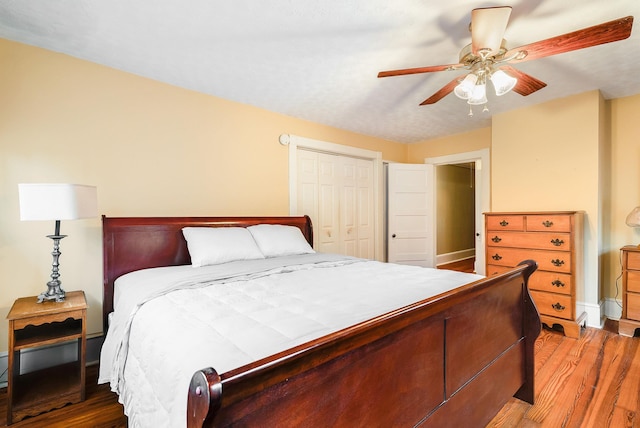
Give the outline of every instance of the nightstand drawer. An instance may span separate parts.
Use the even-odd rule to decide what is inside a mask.
[[[556,250],[571,251],[571,235],[568,233],[539,233],[533,234],[525,232],[489,232],[488,238],[489,245],[494,246],[517,248],[540,249]]]
[[[14,328],[17,330],[22,329],[28,326],[36,326],[49,323],[57,322],[61,323],[69,319],[74,319],[79,320],[84,318],[86,311],[84,308],[79,310],[67,311],[65,312],[50,314],[43,316],[19,319],[14,319]]]
[[[634,293],[627,293],[627,318],[635,320],[640,322],[640,294]]]
[[[562,295],[558,294],[541,292],[532,290],[530,292],[538,310],[541,314],[566,319],[574,319],[572,304],[570,296]]]
[[[640,271],[625,271],[626,279],[626,287],[627,291],[633,292],[640,293]]]
[[[572,276],[569,274],[550,272],[538,270],[529,278],[529,282],[528,284],[530,289],[548,292],[570,295],[572,291]]]
[[[571,216],[563,215],[527,215],[526,222],[526,228],[528,231],[559,232],[571,232]]]
[[[505,215],[503,216],[492,216],[487,218],[487,222],[486,227],[490,230],[501,230],[524,231],[524,216],[520,215]]]
[[[630,270],[640,270],[640,252],[632,251],[628,251],[627,254],[627,261],[626,268]]]

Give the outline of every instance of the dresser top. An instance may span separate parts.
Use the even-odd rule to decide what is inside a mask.
[[[528,212],[488,212],[482,213],[485,215],[572,215],[577,213],[581,213],[584,211],[532,211]]]

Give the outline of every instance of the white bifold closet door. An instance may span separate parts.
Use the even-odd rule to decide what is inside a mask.
[[[297,199],[298,214],[310,215],[314,228],[314,248],[321,252],[344,254],[362,258],[375,259],[374,226],[374,198],[373,161],[345,156],[322,153],[298,149],[297,154]]]

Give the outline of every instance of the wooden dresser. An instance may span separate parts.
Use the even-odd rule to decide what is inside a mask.
[[[555,325],[562,327],[566,336],[576,338],[580,337],[581,329],[586,323],[586,312],[576,308],[577,297],[583,298],[584,289],[583,272],[583,212],[575,211],[564,211],[560,212],[519,212],[485,213],[486,259],[486,271],[488,276],[505,271],[527,259],[535,260],[538,264],[538,269],[528,281],[531,294],[540,314],[542,322],[551,328]]]
[[[640,327],[640,247],[635,246],[626,246],[621,249],[622,265],[622,297],[623,301],[622,316],[619,322],[619,334],[626,336],[634,336],[635,330]]]

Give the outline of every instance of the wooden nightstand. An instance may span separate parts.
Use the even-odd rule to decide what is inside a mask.
[[[65,302],[46,301],[38,304],[36,296],[17,299],[8,314],[9,326],[9,342],[7,408],[7,425],[19,421],[28,416],[32,416],[73,403],[85,400],[86,319],[86,303],[84,291],[66,292]],[[58,366],[20,375],[20,352],[25,349],[63,343],[71,341],[78,341],[78,355],[76,361]]]
[[[619,322],[619,334],[626,336],[634,336],[635,330],[640,327],[640,248],[637,246],[626,246],[621,249],[622,263],[622,297],[623,301],[622,316]]]

